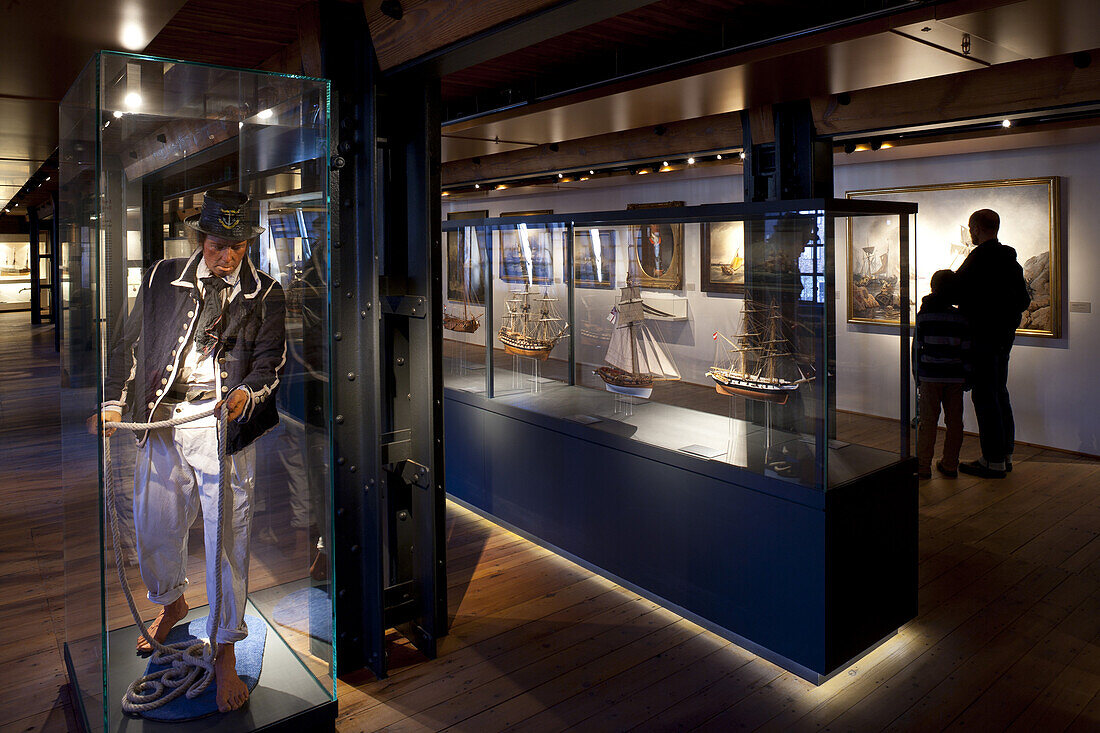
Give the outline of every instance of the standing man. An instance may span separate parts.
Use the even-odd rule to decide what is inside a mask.
[[[215,665],[218,707],[223,713],[243,706],[249,693],[236,671],[234,644],[247,636],[244,614],[246,600],[255,469],[254,441],[279,422],[274,397],[285,360],[284,298],[281,286],[266,274],[258,271],[246,257],[250,242],[264,230],[253,225],[249,197],[236,191],[207,191],[199,214],[185,220],[199,249],[190,257],[158,261],[146,272],[135,304],[110,355],[101,416],[107,436],[114,432],[108,423],[120,421],[123,411],[130,411],[134,422],[149,422],[189,416],[214,408],[227,411],[231,495],[224,500],[223,558],[217,555],[216,544],[220,463],[215,418],[208,417],[175,427],[139,433],[134,488],[134,509],[139,567],[151,601],[163,607],[148,631],[161,643],[189,610],[184,597],[188,530],[201,508],[204,525],[207,596],[212,607],[216,593],[214,562],[222,562],[220,618],[209,618],[207,632],[219,645]],[[150,651],[148,641],[139,637],[137,650]]]
[[[997,212],[982,208],[970,216],[969,229],[974,248],[957,271],[960,312],[968,318],[972,330],[971,373],[973,402],[978,423],[981,458],[959,464],[959,471],[986,478],[1003,478],[1010,469],[1014,445],[1014,423],[1007,386],[1009,354],[1021,316],[1030,303],[1030,295],[1014,249],[999,242],[997,238],[1000,221]]]

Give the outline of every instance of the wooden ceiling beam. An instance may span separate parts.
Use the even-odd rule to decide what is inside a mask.
[[[960,73],[813,98],[811,104],[818,133],[827,137],[943,123],[1100,102],[1100,48],[1087,53],[1092,62],[1080,69],[1085,56],[1073,54],[1013,62]],[[442,165],[442,182],[444,186],[536,175],[543,173],[606,166],[627,161],[679,156],[742,145],[741,111],[727,113],[559,142],[555,151],[548,145],[447,162]],[[767,142],[773,132],[763,123],[768,116],[752,110],[755,142]],[[840,96],[847,97],[847,104],[840,104]],[[665,134],[654,134],[659,127]]]
[[[654,0],[601,0],[597,2],[550,0],[400,0],[400,19],[381,12],[384,4],[374,0],[362,0],[379,66],[385,72],[416,61],[431,58],[434,73],[441,75],[464,68],[648,4]]]
[[[728,113],[672,122],[662,125],[612,133],[449,162],[442,165],[442,182],[444,186],[488,180],[495,180],[547,172],[579,170],[654,158],[666,155],[671,157],[741,146],[742,128],[739,113]]]

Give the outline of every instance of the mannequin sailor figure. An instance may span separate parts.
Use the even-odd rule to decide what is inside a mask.
[[[229,492],[224,503],[223,557],[215,557],[220,465],[215,417],[206,417],[174,427],[136,433],[138,446],[134,485],[134,511],[139,569],[150,600],[163,608],[148,630],[161,643],[189,610],[185,597],[188,530],[201,509],[204,525],[207,596],[212,602],[216,594],[214,562],[221,561],[222,599],[219,618],[209,620],[207,631],[219,645],[215,665],[218,709],[224,712],[243,706],[249,693],[236,671],[234,644],[249,634],[244,620],[255,473],[255,440],[279,422],[274,397],[285,360],[284,297],[281,286],[247,259],[249,243],[264,230],[254,225],[249,197],[237,192],[214,190],[206,192],[200,213],[184,221],[198,249],[188,258],[160,260],[147,269],[135,302],[110,353],[101,416],[107,436],[115,432],[108,423],[121,421],[123,412],[130,412],[134,422],[153,422],[199,414],[213,407],[228,414]],[[137,651],[149,651],[149,643],[139,636]]]

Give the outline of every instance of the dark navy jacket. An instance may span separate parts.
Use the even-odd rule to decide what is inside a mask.
[[[912,352],[912,369],[918,382],[965,383],[968,375],[970,340],[970,329],[966,318],[942,296],[931,293],[922,299],[921,307],[917,315]]]
[[[1031,297],[1014,249],[994,239],[982,243],[973,249],[957,270],[957,284],[959,295],[959,309],[968,319],[973,330],[975,349],[1010,347],[1023,312],[1027,310]]]
[[[188,258],[166,259],[153,264],[146,272],[135,303],[110,351],[103,407],[129,411],[134,422],[147,422],[164,400],[187,353],[198,318],[200,298],[195,275],[202,253],[201,248]],[[217,362],[216,391],[222,399],[239,386],[246,386],[252,398],[241,417],[228,425],[228,453],[235,453],[278,424],[275,398],[286,356],[284,292],[277,281],[255,268],[246,257],[240,266],[240,291],[228,305],[223,341],[213,354]],[[138,436],[141,444],[147,437],[147,433]]]

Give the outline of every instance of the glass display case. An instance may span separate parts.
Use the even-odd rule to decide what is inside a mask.
[[[731,478],[744,471],[815,490],[837,488],[908,457],[908,334],[903,332],[875,357],[875,375],[866,375],[859,355],[836,354],[836,229],[853,215],[870,220],[883,241],[874,243],[904,272],[909,272],[908,226],[912,206],[865,201],[819,200],[784,204],[734,204],[444,222],[446,242],[445,387],[705,461]],[[865,379],[894,396],[890,414],[859,415],[837,404],[838,385],[854,393]],[[893,303],[910,300],[907,276],[880,283],[874,297]]]
[[[888,637],[915,615],[917,584],[917,480],[910,448],[908,323],[867,340],[837,339],[838,266],[835,244],[849,217],[859,217],[877,237],[866,244],[878,258],[872,275],[856,284],[887,309],[910,303],[909,228],[915,204],[818,199],[792,202],[650,207],[623,211],[452,221],[442,224],[449,239],[444,351],[447,490],[451,497],[551,547],[813,682],[820,682]]]
[[[332,588],[331,413],[329,380],[328,210],[329,85],[323,80],[222,68],[104,51],[91,59],[60,106],[61,396],[64,498],[65,655],[76,704],[90,731],[144,729],[171,720],[178,730],[316,729],[332,725],[336,715]],[[143,651],[138,617],[158,639],[172,626],[166,642],[216,641],[207,651],[216,674],[204,692],[139,711],[121,701],[134,680],[161,667]],[[149,430],[109,428],[118,419],[130,423],[189,421]],[[230,413],[223,441],[209,412],[216,406]]]

